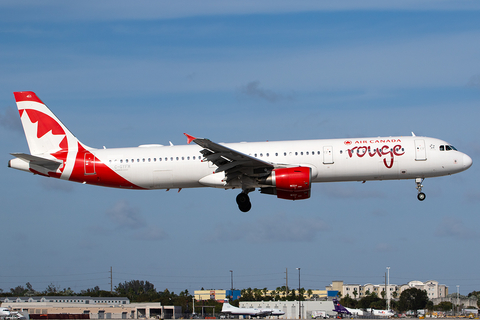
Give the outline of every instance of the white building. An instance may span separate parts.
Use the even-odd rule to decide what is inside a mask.
[[[260,302],[254,301],[250,302],[240,302],[240,308],[266,308],[279,309],[286,313],[278,318],[283,319],[299,319],[299,314],[301,314],[301,319],[311,319],[311,315],[313,311],[324,311],[333,318],[337,313],[333,311],[334,307],[332,301],[262,301]],[[272,318],[277,318],[277,316],[272,316]]]
[[[372,293],[376,293],[378,297],[387,299],[398,298],[403,291],[410,288],[415,288],[426,291],[429,299],[433,299],[446,297],[448,294],[448,286],[439,284],[438,281],[429,280],[425,282],[417,281],[411,281],[406,284],[400,286],[393,284],[388,285],[382,284],[371,284],[369,283],[364,285],[356,284],[344,284],[343,281],[333,281],[331,285],[326,287],[327,290],[336,290],[340,292],[342,297],[348,296],[355,299],[360,299]]]
[[[44,296],[42,297],[11,297],[1,299],[1,306],[8,308],[13,311],[27,311],[30,315],[53,314],[88,314],[90,319],[128,319],[151,318],[174,319],[182,316],[181,307],[169,306],[162,306],[159,302],[153,303],[131,303],[128,298],[112,297],[96,297],[74,296]]]

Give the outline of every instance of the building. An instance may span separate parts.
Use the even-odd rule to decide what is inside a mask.
[[[437,281],[429,280],[425,282],[417,281],[411,281],[399,287],[399,291],[398,295],[400,295],[403,291],[411,288],[415,288],[426,291],[429,299],[432,300],[432,299],[443,298],[448,295],[448,287],[445,285],[440,285]]]
[[[231,300],[229,301],[236,300],[241,296],[241,291],[239,290],[225,290],[213,289],[211,290],[195,290],[194,293],[194,297],[196,301],[213,300],[215,300],[219,302],[223,302],[226,299]]]
[[[196,301],[211,300],[215,300],[219,302],[223,302],[225,298],[231,301],[236,300],[241,297],[241,290],[232,290],[212,289],[210,290],[194,290],[194,296]],[[332,297],[336,296],[336,292],[332,295],[332,292],[325,290],[310,290],[305,292],[304,297],[307,299],[315,300],[318,299],[327,298],[327,296],[332,296]],[[285,296],[285,292],[278,292],[275,290],[268,290],[264,294],[262,289],[262,294],[270,296],[274,296],[277,294],[281,297]],[[295,287],[291,289],[297,290]]]
[[[403,291],[411,288],[415,288],[426,291],[430,300],[438,298],[442,298],[448,296],[448,286],[439,284],[438,281],[429,280],[425,282],[417,281],[411,281],[405,284],[399,286],[394,284],[387,285],[385,284],[371,284],[369,283],[364,285],[356,284],[344,284],[343,281],[332,281],[331,285],[326,287],[327,290],[336,290],[340,293],[342,297],[348,296],[355,299],[359,299],[369,295],[369,294],[376,293],[378,297],[387,299],[398,298]]]
[[[110,297],[61,296],[28,297],[4,298],[1,301],[1,306],[11,309],[13,311],[26,311],[30,314],[88,314],[91,319],[133,319],[152,318],[173,319],[181,317],[182,313],[181,307],[169,306],[161,306],[160,302],[154,303],[131,303],[128,298]]]
[[[260,302],[254,301],[250,302],[240,302],[240,307],[245,308],[268,308],[279,309],[286,313],[282,316],[279,316],[280,319],[299,319],[299,314],[301,319],[311,319],[312,311],[324,311],[331,317],[335,317],[337,313],[333,311],[334,307],[332,301],[262,301]],[[277,319],[277,316],[273,317]]]

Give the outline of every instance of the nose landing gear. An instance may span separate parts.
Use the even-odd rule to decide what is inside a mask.
[[[251,208],[252,205],[251,204],[248,194],[248,192],[253,191],[248,189],[241,192],[241,193],[237,195],[236,200],[238,206],[241,212],[248,212]]]
[[[418,191],[417,198],[420,202],[421,201],[425,200],[426,196],[422,191],[423,186],[422,183],[424,179],[425,178],[416,178],[415,181],[417,186],[416,188]]]

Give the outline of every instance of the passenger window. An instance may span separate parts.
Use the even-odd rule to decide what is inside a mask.
[[[284,152],[284,156],[287,156],[287,154],[288,153]]]
[[[266,156],[269,157],[269,153],[266,153]]]
[[[309,152],[307,150],[306,155],[309,155]]]
[[[303,152],[299,152],[301,153],[299,154],[303,156]]]
[[[298,152],[295,152],[296,157],[298,154]]]
[[[191,157],[187,156],[187,160],[190,160],[190,158]]]
[[[275,156],[278,156],[278,153],[275,153]]]
[[[194,159],[192,160],[195,160],[195,156],[191,157]]]
[[[148,162],[151,162],[151,158],[148,158]]]

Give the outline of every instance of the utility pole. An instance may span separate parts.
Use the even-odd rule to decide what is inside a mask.
[[[113,293],[113,276],[112,267],[110,267],[110,280],[111,289],[110,291],[112,295]]]
[[[286,273],[285,271],[286,275],[286,295],[285,299],[287,297],[289,292],[288,285],[288,268],[286,268]]]
[[[299,283],[298,292],[299,308],[299,319],[303,318],[302,317],[301,307],[300,290],[301,286],[300,279],[300,269],[302,268],[295,268],[298,270],[299,274]]]
[[[231,276],[231,299],[233,302],[233,292],[234,288],[233,281],[233,270],[230,270]]]
[[[385,289],[385,294],[384,296],[387,301],[387,272],[385,272],[385,277],[384,279],[385,283],[385,287],[384,291]],[[387,309],[388,311],[388,306]]]

